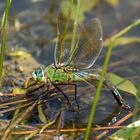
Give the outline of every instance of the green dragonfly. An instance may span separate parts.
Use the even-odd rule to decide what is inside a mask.
[[[41,82],[50,83],[63,93],[64,96],[66,97],[62,90],[60,89],[58,85],[64,85],[66,84],[75,86],[75,100],[76,98],[76,94],[77,90],[76,82],[84,81],[85,82],[91,85],[96,86],[99,80],[100,76],[100,72],[96,69],[91,69],[98,57],[102,49],[102,29],[101,24],[99,20],[95,18],[95,19],[90,20],[88,23],[78,27],[77,33],[77,37],[75,43],[74,49],[71,50],[71,49],[70,45],[66,44],[65,43],[66,38],[64,37],[66,32],[65,31],[69,29],[69,24],[67,24],[67,28],[63,27],[62,26],[61,28],[62,24],[58,24],[57,33],[58,31],[58,37],[57,42],[55,48],[54,57],[55,61],[54,64],[47,66],[44,71],[42,68],[38,68],[37,70],[32,73],[32,78],[38,82]],[[131,109],[127,102],[124,101],[116,87],[108,80],[105,78],[103,82],[103,86],[111,91],[118,104],[124,109],[128,111],[132,110]]]

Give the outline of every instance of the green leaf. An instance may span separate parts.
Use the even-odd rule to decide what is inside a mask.
[[[137,96],[137,90],[134,84],[129,80],[123,78],[113,73],[108,73],[107,76],[109,79],[110,80],[111,80],[114,85],[120,90],[131,94],[135,96]]]
[[[8,54],[9,56],[18,57],[16,58],[22,57],[26,59],[30,59],[31,58],[31,54],[23,50],[15,50],[17,51],[9,52]]]
[[[27,91],[25,91],[27,90],[19,87],[15,87],[12,89],[12,93],[16,95],[19,94],[26,94]]]
[[[99,2],[98,0],[81,0],[81,7],[80,8],[82,13],[85,14],[83,13],[88,12],[92,10]]]
[[[82,22],[85,18],[85,13],[90,11],[100,2],[97,0],[80,0],[80,10],[78,16],[78,23]],[[67,17],[68,15],[69,8],[71,8],[71,15],[70,19],[74,20],[74,18],[76,14],[76,3],[73,2],[73,4],[71,4],[70,0],[69,1],[67,0],[63,0],[61,3],[61,10],[64,16]]]
[[[135,111],[139,110],[140,106],[140,76],[139,78],[136,86],[137,88],[137,97],[135,101],[134,108],[134,110],[137,110]],[[133,119],[137,118],[137,114],[134,114],[133,117]]]
[[[132,123],[127,126],[125,126],[127,127],[119,130],[109,137],[109,139],[114,140],[140,140],[140,120],[139,120],[137,121],[136,121]]]
[[[65,1],[67,0],[61,2],[61,10],[64,16],[67,18],[67,17],[69,14],[68,15],[69,11],[69,7],[70,9],[70,19],[73,20],[75,19],[76,11],[76,5],[75,4],[71,4],[71,2],[69,1]],[[84,13],[81,12],[81,10],[79,11],[78,20],[77,19],[78,23],[83,21],[84,19]]]
[[[115,39],[113,43],[113,46],[119,46],[122,45],[120,46],[125,45],[136,43],[140,43],[140,37],[122,37]],[[109,39],[107,39],[106,41],[105,39],[104,46],[108,46],[109,44]]]
[[[105,0],[109,5],[113,7],[113,8],[118,6],[119,2],[119,0]]]
[[[138,97],[140,97],[140,76],[137,84],[137,91]]]
[[[39,104],[38,107],[38,111],[40,120],[44,123],[47,123],[47,120],[42,108],[42,104]]]

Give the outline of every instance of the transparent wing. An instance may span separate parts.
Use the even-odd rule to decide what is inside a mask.
[[[71,43],[71,39],[73,27],[73,22],[68,18],[69,19],[65,19],[60,15],[59,15],[57,23],[57,39],[55,49],[54,56],[55,62],[55,66],[57,67],[64,66],[68,65],[68,62],[71,55],[70,51],[71,49],[70,50]]]
[[[79,30],[80,38],[79,42],[73,53],[70,62],[69,60],[69,65],[75,68],[82,69],[90,68],[95,62],[101,51],[102,47],[102,30],[100,22],[98,19],[91,19],[86,25],[82,25]]]
[[[72,51],[70,51],[70,44],[63,46],[63,50],[61,44],[63,44],[62,41],[63,40],[60,34],[58,35],[60,36],[58,42],[59,45],[56,46],[55,56],[56,58],[56,64],[58,64],[62,66],[69,66],[73,68],[80,69],[86,69],[92,67],[95,62],[101,51],[102,47],[102,28],[99,20],[97,19],[91,19],[87,24],[79,26],[77,33],[77,36],[74,50]],[[62,50],[64,51],[59,51]],[[71,30],[72,32],[72,29]]]

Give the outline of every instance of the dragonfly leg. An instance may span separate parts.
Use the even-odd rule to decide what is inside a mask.
[[[34,78],[30,77],[29,77],[27,78],[26,79],[24,83],[23,87],[26,89],[35,85],[36,84],[38,83],[32,79]]]
[[[79,104],[77,100],[77,85],[76,84],[64,83],[62,84],[56,84],[58,85],[70,85],[74,86],[74,90],[75,92],[74,93],[75,99],[77,106],[78,110],[77,108],[78,112],[80,109]],[[65,94],[58,86],[56,87],[56,85],[54,86],[62,93],[67,100],[69,105],[71,106],[70,102],[68,98]],[[58,88],[59,88],[60,89],[58,89]]]
[[[41,89],[43,90],[46,85],[42,84],[44,85],[32,85],[32,87],[29,87],[28,86],[26,95],[27,97],[30,96],[36,95],[37,96],[36,90],[37,91]]]
[[[69,105],[71,106],[71,104],[69,100],[69,99],[61,89],[55,84],[52,85],[56,88],[56,89],[62,93],[62,94],[66,99]]]
[[[75,100],[78,108],[78,112],[80,108],[79,105],[79,104],[77,100],[77,85],[75,84],[71,84],[74,85],[75,91]]]

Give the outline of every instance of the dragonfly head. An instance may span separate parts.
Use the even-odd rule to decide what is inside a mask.
[[[32,78],[36,81],[40,83],[45,82],[46,82],[46,77],[45,79],[44,71],[42,67],[40,67],[36,69],[32,74]]]

